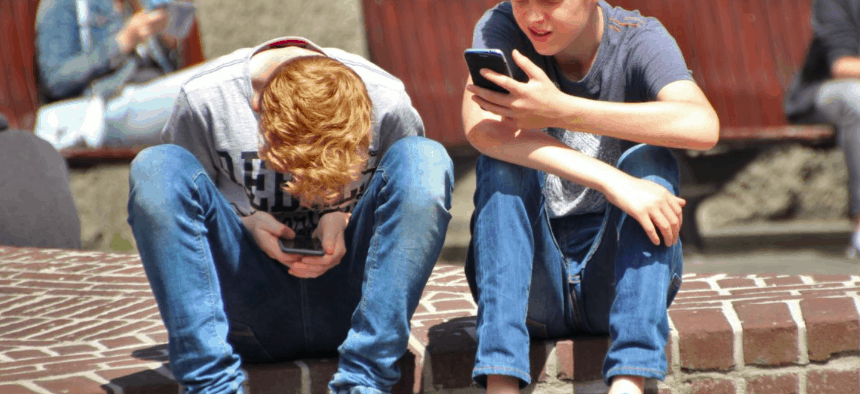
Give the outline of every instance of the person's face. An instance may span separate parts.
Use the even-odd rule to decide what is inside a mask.
[[[516,22],[522,31],[526,34],[538,53],[544,56],[553,56],[572,46],[581,46],[586,43],[576,43],[592,19],[597,0],[512,0],[513,11]]]

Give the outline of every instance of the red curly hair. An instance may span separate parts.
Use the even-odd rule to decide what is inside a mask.
[[[280,67],[262,91],[260,125],[263,140],[259,152],[261,158],[275,171],[292,174],[292,179],[282,186],[283,190],[303,202],[318,205],[333,204],[340,198],[342,187],[359,178],[367,160],[371,134],[372,105],[364,83],[354,71],[334,59],[322,56],[305,56],[291,60]]]

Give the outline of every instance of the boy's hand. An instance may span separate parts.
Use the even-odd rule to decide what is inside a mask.
[[[241,218],[242,222],[251,233],[259,247],[271,258],[289,267],[292,272],[293,266],[304,256],[293,254],[286,254],[282,252],[278,243],[279,238],[286,238],[291,239],[295,237],[294,231],[280,222],[267,212],[258,211],[251,215]]]
[[[677,197],[664,187],[656,183],[650,181],[628,176],[629,182],[623,182],[614,188],[610,187],[605,194],[609,202],[623,210],[639,222],[654,245],[660,245],[659,232],[662,236],[666,246],[671,246],[677,242],[682,222],[682,209],[686,203],[684,199]]]
[[[326,254],[323,256],[302,256],[302,259],[291,267],[290,273],[298,277],[305,278],[315,278],[320,276],[335,266],[339,264],[346,251],[344,236],[344,231],[349,221],[351,214],[342,212],[331,212],[322,216],[314,236],[319,237]]]
[[[481,75],[509,91],[509,95],[481,88],[473,84],[467,85],[466,89],[475,95],[471,97],[480,107],[486,111],[502,116],[504,121],[519,129],[540,129],[557,126],[564,115],[561,109],[561,98],[566,97],[548,77],[544,71],[532,62],[525,56],[514,50],[512,55],[517,65],[527,74],[529,81],[525,83],[521,83],[511,78],[494,72],[488,69],[481,69]]]

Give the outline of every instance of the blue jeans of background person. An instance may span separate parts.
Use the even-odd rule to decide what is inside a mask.
[[[479,384],[486,385],[486,375],[506,375],[518,378],[522,387],[530,383],[529,338],[556,338],[579,334],[609,334],[613,342],[604,361],[603,375],[608,384],[615,375],[631,375],[663,379],[667,368],[664,350],[669,332],[667,310],[681,284],[682,254],[680,242],[671,247],[653,245],[639,223],[611,203],[603,213],[549,219],[542,191],[544,174],[535,170],[482,156],[477,163],[477,186],[472,226],[473,233],[466,264],[466,275],[478,306],[477,325],[478,345],[473,377]],[[668,149],[638,144],[624,153],[618,163],[618,168],[631,175],[656,182],[678,195],[678,165]]]
[[[91,96],[63,100],[39,107],[34,133],[52,144],[56,149],[60,150],[77,146],[84,140],[90,148],[111,147],[148,146],[161,144],[160,134],[172,112],[174,102],[182,85],[199,71],[203,65],[198,65],[162,76],[143,84],[127,85],[116,96],[109,99],[101,109],[102,113],[101,124],[84,126],[85,116],[94,109]]]
[[[419,137],[408,137],[396,142],[382,158],[365,194],[358,202],[345,233],[347,253],[339,264],[317,279],[299,279],[288,274],[286,267],[266,256],[194,156],[177,145],[162,145],[141,151],[131,167],[129,218],[142,260],[169,336],[170,367],[179,382],[191,393],[237,393],[244,379],[239,361],[263,362],[340,354],[339,368],[331,384],[332,392],[377,393],[388,391],[401,376],[395,362],[406,352],[409,335],[409,322],[442,247],[448,222],[453,177],[451,159],[438,143]]]
[[[838,143],[844,153],[848,175],[849,207],[851,218],[856,220],[860,214],[860,79],[841,79],[826,81],[819,89],[816,100],[816,113],[812,114],[812,119],[805,119],[814,123],[831,123],[836,127],[838,134]]]

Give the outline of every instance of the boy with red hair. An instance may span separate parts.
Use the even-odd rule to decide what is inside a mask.
[[[132,164],[129,218],[144,266],[169,335],[170,368],[179,383],[192,393],[241,393],[241,362],[269,362],[309,357],[329,357],[339,353],[339,367],[329,386],[333,393],[387,393],[400,377],[396,364],[407,348],[411,317],[441,249],[448,222],[453,177],[451,160],[441,145],[425,138],[422,122],[399,80],[362,58],[334,48],[320,48],[304,38],[286,37],[235,52],[213,62],[183,86],[163,135],[168,143],[142,151]],[[326,254],[318,257],[282,253],[277,240],[301,234],[312,234],[320,239]]]

